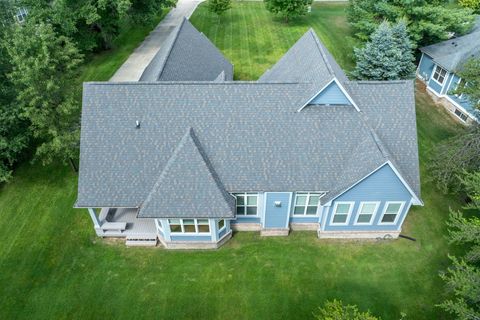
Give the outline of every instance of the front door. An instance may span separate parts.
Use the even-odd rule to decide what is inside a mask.
[[[266,192],[265,207],[265,215],[263,221],[263,229],[287,229],[288,227],[289,221],[290,205],[292,194],[287,192]]]

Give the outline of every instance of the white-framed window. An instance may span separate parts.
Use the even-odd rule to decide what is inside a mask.
[[[359,206],[355,222],[355,225],[371,225],[378,210],[378,208],[380,204],[380,202],[361,202]]]
[[[433,75],[433,79],[440,84],[443,85],[444,82],[447,74],[447,70],[444,69],[437,65],[436,64]]]
[[[404,206],[405,202],[391,201],[390,202],[386,202],[383,211],[379,224],[386,225],[392,225],[396,224]]]
[[[218,231],[221,231],[226,227],[225,220],[223,219],[219,220],[217,222]]]
[[[458,118],[464,122],[466,122],[468,118],[469,117],[457,108],[455,108],[454,113]]]
[[[189,233],[193,234],[200,233],[210,233],[210,227],[208,219],[169,219],[170,231],[172,233],[184,233],[189,234]]]
[[[333,209],[333,212],[330,223],[332,225],[348,225],[349,220],[354,206],[354,202],[336,202]]]
[[[257,216],[258,208],[258,193],[234,193],[233,195],[236,199],[236,212],[237,216]]]
[[[22,7],[23,8],[18,9],[17,14],[16,12],[15,17],[18,23],[23,23],[25,21],[28,14],[28,13],[27,9]]]
[[[296,216],[309,216],[316,215],[319,203],[320,195],[319,193],[300,192],[295,194],[295,201],[293,215]]]

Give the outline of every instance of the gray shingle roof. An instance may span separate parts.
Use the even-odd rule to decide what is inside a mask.
[[[226,191],[210,162],[192,128],[189,128],[179,143],[163,169],[157,181],[139,210],[138,217],[158,218],[189,217],[189,213],[194,212],[196,218],[233,218],[235,214],[235,198]]]
[[[451,39],[435,44],[421,48],[420,50],[424,53],[432,57],[435,62],[444,68],[450,71],[457,72],[468,59],[472,57],[480,57],[480,17],[479,17],[472,32],[466,35]]]
[[[260,82],[307,82],[316,83],[320,89],[335,77],[342,82],[348,80],[345,74],[330,53],[321,42],[316,35],[313,29],[309,29],[287,52],[273,67],[265,72],[259,79]]]
[[[183,22],[176,28],[171,33],[145,70],[141,76],[140,81],[214,81],[223,71],[225,80],[233,80],[233,66],[202,32],[201,33],[190,23],[188,19],[184,18]]]
[[[324,204],[390,160],[419,198],[420,192],[413,81],[371,82],[357,82],[349,81],[313,32],[309,31],[280,61],[257,82],[240,82],[222,81],[222,71],[218,72],[211,82],[186,82],[84,83],[79,185],[77,207],[140,207],[141,216],[182,217],[201,217],[204,211],[196,207],[194,202],[177,204],[175,198],[198,199],[198,205],[204,205],[207,200],[218,201],[219,212],[204,213],[216,216],[224,215],[226,207],[231,205],[225,192],[274,191],[329,191],[321,200]],[[360,112],[352,106],[309,106],[298,112],[319,90],[334,77],[338,78],[359,108]],[[195,194],[197,189],[206,190],[204,194]],[[141,121],[140,130],[135,127],[136,121]],[[193,128],[195,135],[192,130],[185,134],[186,128]]]

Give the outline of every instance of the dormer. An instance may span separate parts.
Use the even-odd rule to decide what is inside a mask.
[[[297,111],[299,111],[308,106],[333,106],[337,105],[346,106],[353,106],[358,112],[359,109],[353,100],[339,81],[335,78],[334,78],[329,82],[311,99],[304,106]]]

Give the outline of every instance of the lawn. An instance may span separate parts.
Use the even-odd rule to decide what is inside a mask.
[[[409,319],[439,319],[448,318],[434,305],[442,300],[443,285],[437,274],[448,265],[447,253],[452,251],[445,239],[446,230],[444,222],[448,215],[448,208],[460,206],[455,197],[442,195],[431,183],[425,166],[432,146],[460,130],[442,109],[434,108],[425,92],[417,89],[417,109],[423,196],[425,207],[413,209],[406,220],[403,233],[415,237],[417,241],[400,240],[388,242],[349,242],[317,240],[314,232],[294,232],[287,238],[262,238],[256,233],[238,233],[220,250],[195,252],[167,251],[160,248],[127,248],[120,242],[102,240],[96,237],[86,211],[72,209],[76,196],[77,176],[68,167],[56,166],[44,167],[26,164],[19,168],[12,182],[0,189],[0,232],[3,236],[0,245],[0,319],[69,319],[74,318],[161,319],[309,319],[316,308],[326,300],[336,298],[372,311],[386,319],[398,319],[401,312],[406,312]],[[351,42],[344,17],[344,5],[315,5],[311,16],[297,21],[291,27],[272,19],[264,10],[260,2],[239,3],[223,18],[222,27],[201,5],[192,18],[195,25],[217,44],[234,63],[237,79],[255,79],[266,69],[311,25],[344,67],[351,68]],[[107,79],[125,56],[123,52],[114,67],[108,58],[100,58],[85,69],[95,71],[84,78],[97,81]],[[134,48],[129,36],[117,43],[119,50],[127,46]]]

